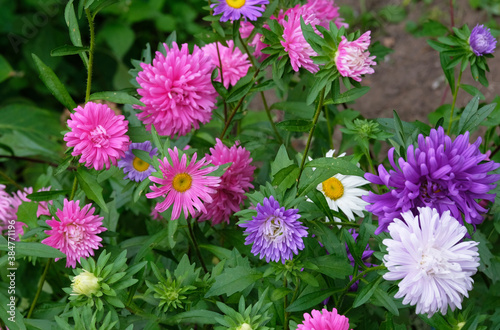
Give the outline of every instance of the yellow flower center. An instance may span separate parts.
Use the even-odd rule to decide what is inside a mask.
[[[148,169],[150,165],[149,164],[138,157],[135,157],[133,161],[133,166],[135,170],[139,172],[143,172],[147,170]]]
[[[175,175],[173,179],[172,185],[175,190],[179,192],[184,192],[189,189],[190,189],[192,182],[192,178],[189,174],[185,173],[180,173],[176,175]]]
[[[322,183],[323,191],[327,197],[328,197],[333,200],[336,200],[342,197],[344,193],[344,187],[338,178],[332,177],[331,178],[327,180]]]
[[[247,0],[226,0],[226,2],[229,6],[233,8],[238,9],[245,5],[246,1]]]

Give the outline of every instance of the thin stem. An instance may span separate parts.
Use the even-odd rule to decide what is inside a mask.
[[[454,25],[454,10],[453,1],[455,0],[449,0],[449,8],[450,16],[451,26],[453,29]]]
[[[199,259],[203,269],[206,272],[204,273],[208,273],[208,270],[201,255],[198,244],[197,243],[191,223],[189,220],[190,219],[187,219],[188,229],[189,229],[189,233],[193,242],[194,248],[195,246],[195,251]],[[197,221],[194,219],[193,217],[193,221]]]
[[[53,167],[57,167],[60,166],[56,163],[39,159],[31,158],[27,157],[15,156],[4,155],[0,155],[0,158],[5,158],[17,160],[23,160],[35,163],[47,164]]]
[[[92,78],[93,62],[95,43],[95,42],[94,19],[90,11],[90,9],[85,9],[85,12],[89,23],[90,35],[89,59],[88,66],[87,84],[85,102],[86,103],[89,101],[90,97]]]
[[[326,120],[327,122],[327,126],[329,138],[330,148],[332,150],[334,149],[333,138],[333,132],[329,118],[329,112],[327,107],[323,107],[323,112],[324,110]]]
[[[372,161],[369,149],[366,149],[365,151],[365,155],[368,161],[371,173],[372,173],[376,175],[375,169]]]
[[[329,222],[330,226],[332,224],[336,225],[352,227],[360,227],[360,224],[358,224],[354,222]]]
[[[313,125],[310,130],[308,138],[304,152],[301,164],[297,181],[297,188],[299,185],[300,179],[302,174],[309,149],[314,131],[321,112],[321,107],[322,109],[325,93],[325,89],[324,87],[320,93],[320,98],[318,102],[317,107],[314,118],[313,119]]]
[[[69,200],[72,201],[75,196],[78,184],[78,182],[76,174],[75,175],[72,188]]]
[[[283,140],[276,127],[272,118],[269,106],[268,107],[267,101],[265,95],[263,91],[260,92],[262,99],[263,103],[267,116],[275,134],[278,141],[281,145],[283,142]]]
[[[3,177],[17,188],[22,191],[23,189],[23,187],[22,187],[16,182],[6,174],[2,171],[0,171],[0,175]]]
[[[288,326],[289,320],[288,322],[289,314],[289,313],[285,311],[288,306],[288,302],[287,299],[288,295],[285,295],[284,300],[284,330],[288,330],[289,328],[289,324]],[[283,287],[286,289],[288,284],[287,283],[287,278],[285,274],[284,279]]]
[[[219,42],[216,42],[216,48],[219,65],[219,73],[221,80],[221,84],[224,85],[223,68],[221,57],[220,55]],[[224,104],[224,122],[228,121],[227,120],[227,104],[225,100],[225,99],[223,100]]]
[[[448,126],[447,133],[449,136],[452,124],[454,110],[458,93],[459,88],[462,76],[462,71],[460,68],[460,71],[456,86],[456,87],[453,93],[453,99],[451,107],[449,124]]]
[[[240,41],[243,46],[245,51],[248,55],[248,57],[251,63],[252,67],[256,68],[255,63],[255,62],[251,53],[250,53],[246,43],[244,41],[241,36],[241,34],[238,34],[239,38]]]
[[[499,150],[500,152],[500,145],[496,147],[494,151],[490,154],[489,158],[491,159]]]
[[[52,258],[49,258],[45,267],[44,272],[43,272],[38,285],[37,291],[33,300],[29,311],[26,318],[31,318],[33,312],[37,301],[41,293],[43,285],[45,281],[46,276],[48,272],[49,267],[52,261]]]

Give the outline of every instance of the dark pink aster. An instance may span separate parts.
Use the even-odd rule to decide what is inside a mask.
[[[493,201],[496,195],[488,193],[497,186],[495,182],[500,179],[500,175],[487,173],[500,167],[500,164],[490,161],[484,162],[487,156],[479,151],[480,138],[473,144],[469,144],[469,132],[459,136],[453,141],[444,132],[443,128],[439,126],[438,130],[432,129],[428,137],[419,134],[417,149],[412,144],[408,147],[406,160],[399,158],[397,166],[394,160],[394,148],[389,150],[389,160],[393,168],[388,173],[382,164],[378,166],[379,176],[365,173],[365,178],[373,183],[388,186],[389,192],[379,195],[370,192],[369,196],[363,196],[364,200],[372,204],[365,208],[378,217],[379,226],[375,232],[376,234],[387,230],[387,226],[396,218],[400,218],[401,213],[411,210],[414,214],[418,212],[417,207],[423,207],[427,206],[437,209],[440,215],[449,210],[452,216],[463,224],[464,219],[467,223],[475,225],[480,224],[483,220],[483,214],[488,211],[476,201],[483,200]]]
[[[250,158],[250,152],[240,146],[238,141],[230,148],[224,145],[221,140],[217,138],[215,147],[210,149],[210,153],[205,156],[208,161],[215,165],[222,165],[228,163],[232,163],[225,171],[221,178],[221,184],[216,188],[216,192],[212,195],[213,199],[211,203],[206,205],[206,212],[202,212],[197,221],[211,220],[213,225],[223,222],[229,223],[230,216],[235,212],[239,211],[242,203],[246,198],[245,193],[253,187],[252,183],[255,167],[251,165],[252,158]]]
[[[297,326],[297,330],[349,330],[349,319],[343,315],[338,314],[337,310],[334,307],[330,313],[327,309],[323,309],[321,312],[317,310],[312,310],[310,314],[308,313],[304,313],[304,321]]]
[[[193,54],[189,53],[188,45],[183,43],[181,49],[174,41],[170,49],[165,43],[166,56],[157,51],[152,65],[141,63],[142,71],[138,73],[137,82],[142,87],[137,90],[145,106],[134,106],[141,111],[137,116],[146,126],[146,130],[151,130],[152,124],[160,135],[172,136],[177,135],[182,136],[190,132],[193,128],[198,129],[201,123],[206,125],[211,119],[213,110],[216,106],[217,93],[212,84],[211,75],[215,67],[210,56],[201,50],[198,46],[194,46]]]
[[[77,260],[80,264],[80,258],[86,258],[94,255],[94,250],[98,249],[101,245],[102,238],[96,235],[107,230],[102,224],[103,217],[94,214],[94,209],[90,203],[81,208],[78,201],[69,201],[65,198],[63,208],[64,209],[56,211],[57,221],[53,216],[52,220],[47,220],[47,224],[53,229],[44,231],[49,237],[45,238],[41,243],[51,246],[66,254],[66,267],[70,267],[75,268]],[[55,261],[60,260],[57,257]]]
[[[68,147],[73,147],[72,156],[81,156],[79,162],[84,163],[87,168],[93,168],[97,170],[103,169],[105,164],[106,169],[109,170],[112,163],[116,166],[117,160],[123,157],[128,149],[130,142],[130,138],[125,134],[128,130],[128,122],[123,115],[116,115],[114,111],[106,104],[99,104],[92,102],[87,102],[84,107],[78,106],[71,115],[67,123],[70,130],[64,137]]]
[[[280,207],[279,203],[272,196],[268,198],[264,198],[262,205],[259,203],[256,208],[258,214],[250,220],[238,226],[246,228],[244,234],[247,235],[245,241],[245,245],[253,244],[251,251],[256,257],[260,253],[260,259],[266,257],[266,262],[273,261],[277,262],[280,261],[284,264],[286,260],[292,259],[294,254],[298,254],[298,251],[304,249],[303,237],[307,237],[308,234],[307,229],[298,219],[301,217],[298,213],[298,209],[290,209],[286,210],[285,207]]]

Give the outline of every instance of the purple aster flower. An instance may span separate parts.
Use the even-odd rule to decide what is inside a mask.
[[[238,225],[246,229],[244,233],[247,235],[244,245],[253,244],[251,251],[256,257],[260,252],[260,259],[266,256],[266,262],[273,261],[277,262],[280,260],[284,264],[286,260],[292,259],[294,254],[298,254],[298,251],[304,249],[303,237],[308,237],[307,227],[303,226],[301,222],[297,221],[301,216],[298,214],[298,209],[293,209],[285,210],[285,207],[280,207],[279,203],[272,196],[263,200],[263,205],[257,203],[257,215],[253,217],[251,221]]]
[[[496,46],[497,40],[490,34],[490,29],[478,24],[473,29],[469,38],[469,42],[471,50],[478,56],[481,56],[485,54],[492,54]]]
[[[368,243],[363,252],[361,258],[363,262],[367,267],[372,267],[373,265],[374,264],[364,262],[366,260],[371,257],[374,252],[370,247]],[[355,260],[346,243],[346,245],[347,255],[350,261],[350,263],[354,268],[355,264]],[[354,229],[349,229],[349,233],[353,236],[355,242],[357,242],[357,237],[359,236]],[[359,280],[353,284],[350,288],[351,291],[356,291],[358,288]],[[353,277],[351,274],[349,277],[350,281],[351,281]]]
[[[452,216],[463,224],[462,213],[466,222],[475,225],[480,224],[483,220],[483,214],[488,211],[478,203],[476,199],[494,200],[495,194],[487,193],[496,187],[494,183],[500,179],[500,175],[487,173],[500,167],[500,164],[490,161],[483,162],[488,156],[478,151],[482,138],[478,138],[474,144],[469,144],[469,132],[459,136],[453,141],[444,132],[443,128],[439,126],[438,130],[432,129],[428,137],[419,134],[417,149],[412,145],[407,148],[407,161],[399,157],[397,166],[394,160],[394,148],[389,150],[389,160],[394,170],[387,171],[382,164],[378,168],[379,176],[365,173],[365,178],[373,183],[386,186],[390,189],[386,194],[378,195],[371,192],[368,196],[363,196],[364,200],[372,204],[365,208],[378,217],[379,226],[375,232],[377,234],[386,230],[388,225],[396,218],[400,218],[400,214],[411,210],[415,213],[418,207],[428,206],[437,209],[440,215],[449,210]]]
[[[262,14],[265,10],[265,5],[269,4],[269,0],[215,0],[215,3],[211,4],[211,8],[214,9],[213,15],[223,14],[219,21],[224,22],[230,20],[239,20],[241,16],[252,21],[258,20],[256,19],[262,16]]]
[[[124,179],[128,179],[133,181],[140,182],[147,178],[151,173],[156,171],[153,166],[152,166],[143,160],[133,154],[132,150],[142,150],[148,152],[150,157],[152,158],[157,155],[157,148],[153,148],[150,141],[146,141],[142,143],[132,143],[129,147],[129,149],[125,152],[125,156],[118,162],[118,167],[123,169],[125,175]]]

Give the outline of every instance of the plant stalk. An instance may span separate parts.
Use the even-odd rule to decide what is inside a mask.
[[[89,8],[88,10],[88,7],[85,11],[89,24],[90,34],[89,60],[88,65],[87,85],[86,90],[85,103],[89,102],[90,97],[92,78],[93,63],[95,44],[94,18],[91,13]]]
[[[456,86],[455,90],[453,92],[453,99],[451,107],[449,124],[448,127],[447,131],[447,135],[449,135],[451,130],[452,123],[454,111],[454,110],[459,89],[463,71],[460,69],[459,75]]]
[[[49,258],[45,267],[44,272],[43,272],[38,285],[37,291],[33,300],[30,308],[26,318],[31,318],[34,308],[41,293],[46,276],[48,272],[49,267],[52,261],[52,258]]]
[[[208,273],[208,270],[205,264],[200,251],[196,238],[194,234],[193,228],[189,219],[187,219],[187,223],[189,231],[189,233],[193,242],[194,248],[195,246],[195,251],[205,273]],[[193,222],[197,220],[193,218]]]

